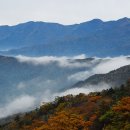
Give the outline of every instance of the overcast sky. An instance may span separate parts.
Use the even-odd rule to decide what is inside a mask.
[[[64,24],[69,24],[78,23],[90,20],[95,18],[99,18],[106,21],[118,19],[124,17],[129,17],[130,19],[130,0],[0,0],[0,25],[6,25],[4,24],[12,25],[23,22],[30,21],[39,21],[52,22],[56,22]]]

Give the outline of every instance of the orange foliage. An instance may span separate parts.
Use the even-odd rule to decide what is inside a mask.
[[[90,96],[90,101],[92,102],[96,102],[101,99],[101,96]]]
[[[123,98],[122,98],[118,105],[114,106],[113,109],[115,111],[129,111],[130,113],[130,97],[125,97]]]
[[[89,130],[89,128],[92,124],[92,122],[90,121],[85,122],[82,117],[82,116],[66,112],[67,111],[64,111],[60,112],[55,114],[57,115],[50,117],[50,118],[47,123],[40,127],[34,130],[78,130],[82,128],[84,130]]]

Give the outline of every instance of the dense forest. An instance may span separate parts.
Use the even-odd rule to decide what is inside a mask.
[[[22,114],[20,114],[14,117],[14,119],[10,122],[0,126],[0,130],[130,130],[130,80],[128,80],[126,84],[121,86],[117,88],[112,88],[98,92],[91,93],[87,95],[83,94],[76,95],[76,96],[72,95],[68,95],[63,97],[56,97],[55,101],[47,103],[46,103],[35,110],[32,111],[28,113]]]

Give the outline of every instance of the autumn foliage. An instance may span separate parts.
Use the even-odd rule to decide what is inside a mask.
[[[87,95],[83,94],[75,95],[77,96],[69,95],[62,97],[57,97],[54,102],[47,103],[43,105],[35,110],[28,113],[23,114],[15,116],[15,117],[12,121],[7,124],[1,125],[0,130],[130,130],[130,84],[126,83],[128,84],[124,86],[124,85],[119,88],[104,90],[100,92],[91,93]]]

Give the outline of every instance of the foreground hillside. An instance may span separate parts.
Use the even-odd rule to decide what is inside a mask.
[[[17,115],[12,122],[6,124],[2,126],[1,125],[1,130],[130,130],[130,81],[128,81],[125,86],[124,84],[119,88],[104,90],[101,92],[90,93],[89,95],[81,94],[75,96],[71,95],[66,96],[62,97],[57,97],[54,102],[46,103],[39,108],[23,115]]]

